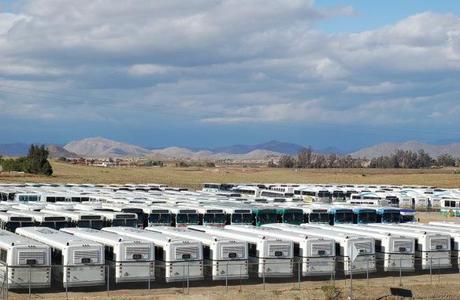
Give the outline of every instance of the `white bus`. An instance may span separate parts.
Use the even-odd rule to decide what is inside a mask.
[[[162,209],[165,208],[170,210],[172,214],[173,220],[173,226],[178,227],[186,227],[189,225],[195,225],[199,224],[199,214],[197,210],[193,208],[177,207],[161,207]]]
[[[451,258],[451,239],[450,235],[446,234],[433,233],[422,230],[411,230],[407,227],[401,225],[391,224],[373,224],[368,224],[365,226],[369,226],[369,229],[374,228],[379,232],[388,232],[394,234],[399,234],[403,231],[405,236],[415,237],[416,241],[416,257],[421,259],[421,268],[425,270],[432,268],[440,269],[452,267]]]
[[[330,220],[328,209],[327,207],[319,207],[311,206],[307,207],[303,206],[304,207],[301,207],[304,213],[305,217],[307,223],[318,224],[329,224]]]
[[[259,234],[274,238],[290,240],[295,244],[294,250],[294,254],[302,260],[302,272],[303,276],[329,275],[335,273],[335,242],[331,239],[312,236],[305,234],[287,232],[278,229],[266,227],[257,227],[249,225],[229,225],[224,228],[238,231]]]
[[[407,198],[409,198],[411,202],[411,207],[415,209],[427,209],[429,206],[430,201],[428,196],[420,193],[416,190],[410,189],[404,189],[400,191],[401,195],[405,196],[404,199],[405,206],[406,204]]]
[[[118,226],[137,227],[138,225],[138,219],[136,214],[134,213],[115,212],[105,211],[96,211],[95,213],[104,217],[106,227]]]
[[[219,183],[204,183],[201,191],[203,192],[212,193],[217,193],[221,191],[221,184]]]
[[[243,197],[252,199],[260,197],[260,188],[256,186],[249,186],[239,185],[237,186],[232,188],[231,191],[239,194]]]
[[[248,208],[232,207],[224,207],[224,210],[226,214],[227,218],[227,224],[240,225],[251,225],[255,222],[254,221],[252,213],[252,210]]]
[[[151,226],[173,226],[173,217],[170,209],[162,208],[158,208],[154,205],[144,204],[135,204],[131,205],[143,210],[143,214],[137,214],[142,216],[142,220],[139,220],[139,223],[142,223],[143,228]]]
[[[457,267],[460,266],[460,257],[459,253],[460,249],[460,230],[453,228],[447,228],[442,226],[438,226],[430,224],[414,223],[406,223],[401,226],[407,226],[411,228],[415,228],[429,232],[438,233],[449,234],[451,237],[451,253],[455,263]]]
[[[200,220],[199,223],[204,225],[222,227],[226,225],[226,221],[227,221],[226,215],[223,209],[214,208],[199,207],[197,210],[200,216]]]
[[[115,233],[88,228],[65,228],[60,230],[80,238],[87,239],[105,245],[106,251],[106,260],[112,260],[115,265],[115,280],[117,283],[122,282],[134,282],[154,280],[154,245],[150,242],[135,239],[127,237],[121,237]]]
[[[388,233],[381,233],[367,230],[362,226],[355,224],[337,224],[339,225],[330,226],[330,230],[373,238],[375,239],[376,251],[376,256],[383,261],[383,267],[384,271],[415,271],[415,238],[405,236],[403,232],[399,235]]]
[[[45,288],[50,287],[51,283],[51,250],[49,246],[28,238],[20,236],[5,230],[0,230],[0,278],[3,283],[6,276],[8,280],[8,287],[13,289],[28,288],[30,286],[36,288],[40,287]]]
[[[104,220],[102,216],[94,213],[81,211],[58,210],[48,209],[44,209],[40,211],[42,212],[51,215],[63,216],[68,218],[69,220],[70,227],[80,227],[87,228],[100,229],[104,227]]]
[[[309,203],[321,203],[330,204],[332,200],[332,196],[331,194],[327,189],[318,187],[304,187],[302,188],[298,188],[294,190],[294,195],[298,197],[301,197],[304,202]]]
[[[137,227],[143,228],[144,226],[144,222],[145,216],[144,211],[140,206],[139,208],[139,203],[130,203],[130,201],[126,199],[122,199],[120,203],[112,203],[110,202],[106,203],[102,203],[102,206],[104,210],[109,210],[122,213],[131,213],[136,214],[137,222]]]
[[[105,282],[105,270],[104,249],[103,245],[88,240],[78,239],[71,235],[60,231],[44,227],[26,227],[15,230],[17,234],[30,238],[50,246],[53,250],[53,264],[62,265],[62,267],[58,268],[60,274],[56,274],[58,278],[60,277],[63,283],[64,287],[91,286],[103,285]]]
[[[336,253],[337,261],[343,264],[343,270],[346,275],[353,273],[358,274],[356,273],[376,272],[375,254],[375,242],[373,238],[367,238],[355,235],[349,235],[338,232],[334,232],[326,230],[308,228],[300,226],[288,224],[268,224],[263,226],[280,229],[284,231],[292,232],[333,239],[336,243]]]
[[[6,212],[0,212],[0,228],[6,230],[13,232],[17,229],[15,228],[34,226],[34,221],[32,217],[24,216],[13,215]]]
[[[23,202],[35,202],[40,201],[40,196],[39,194],[21,193],[17,193],[15,194],[14,195],[14,201]]]
[[[166,282],[184,281],[188,280],[199,280],[203,279],[203,248],[201,243],[190,239],[181,239],[156,232],[129,227],[109,227],[101,229],[104,231],[115,233],[121,236],[129,237],[154,243],[155,247],[155,258],[164,264],[165,275],[164,275]],[[162,277],[159,273],[156,277]]]
[[[177,237],[195,240],[201,242],[204,248],[204,258],[208,260],[212,264],[211,271],[213,280],[234,279],[243,279],[248,278],[248,247],[247,243],[239,240],[224,238],[202,232],[194,231],[189,229],[183,228],[157,226],[148,229],[150,230]]]
[[[16,210],[9,210],[8,213],[13,215],[29,217],[33,218],[34,222],[35,222],[35,226],[46,227],[52,228],[58,230],[62,228],[69,227],[69,220],[67,217],[60,215],[51,215],[36,211]]]
[[[269,202],[292,202],[294,197],[294,193],[267,189],[264,189],[260,190],[260,197],[264,198],[269,199]],[[276,199],[281,199],[283,200],[276,201]]]
[[[350,199],[346,200],[346,203],[350,205],[365,206],[384,206],[386,207],[391,205],[391,201],[378,195],[378,194],[371,192],[363,192],[356,194],[351,194]]]
[[[258,277],[285,277],[292,276],[293,272],[293,242],[283,239],[268,238],[265,236],[257,234],[244,233],[232,230],[207,226],[188,226],[189,229],[198,231],[226,238],[241,240],[249,243],[249,256],[258,263]]]

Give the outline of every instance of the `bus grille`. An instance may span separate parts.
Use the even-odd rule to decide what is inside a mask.
[[[447,238],[433,238],[435,239],[431,239],[431,250],[448,250],[449,246],[448,247],[449,243]]]
[[[269,245],[269,256],[274,257],[286,257],[290,255],[291,251],[291,249],[290,245]]]
[[[332,251],[333,246],[332,244],[318,243],[313,243],[311,248],[312,250],[312,256],[319,256],[332,255],[333,251],[333,249]]]
[[[30,261],[35,261],[35,264],[40,265],[41,265],[45,264],[46,260],[46,253],[44,252],[25,252],[21,251],[20,253],[19,251],[19,265],[25,265],[29,264]]]
[[[150,248],[148,247],[136,247],[132,246],[134,247],[127,247],[126,250],[126,255],[127,259],[135,259],[134,257],[141,255],[141,259],[150,259]]]
[[[394,252],[407,253],[412,253],[412,242],[408,241],[394,241],[394,246],[393,244],[394,249],[393,250]]]
[[[373,249],[372,248],[372,243],[370,242],[356,242],[355,244],[354,242],[354,246],[359,252],[359,254],[370,254],[374,253]]]
[[[177,260],[188,259],[198,259],[199,255],[199,251],[198,247],[190,246],[192,247],[176,247],[176,258]]]
[[[96,250],[89,250],[85,251],[77,250],[78,251],[74,251],[74,263],[77,264],[82,263],[82,259],[90,259],[90,263],[94,264],[95,263],[99,263],[100,261],[100,251]]]
[[[223,246],[222,249],[222,258],[227,259],[225,258],[238,259],[236,258],[240,259],[245,257],[245,248],[240,246]]]

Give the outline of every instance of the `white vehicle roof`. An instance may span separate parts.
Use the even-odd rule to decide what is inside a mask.
[[[364,229],[361,225],[355,224],[337,224],[333,226],[327,225],[319,227],[328,230],[336,230],[341,232],[370,237],[377,239],[380,239],[388,237],[407,238],[413,239],[413,237],[409,237],[405,235],[402,231],[401,234],[396,234],[388,232],[382,232],[368,231],[365,227]]]
[[[32,217],[35,221],[40,222],[49,221],[51,220],[46,220],[46,218],[51,218],[53,222],[54,221],[68,221],[68,218],[62,215],[58,216],[35,211],[12,210],[11,210],[10,209],[7,213],[11,214],[12,215],[23,216]]]
[[[33,217],[29,216],[22,216],[9,213],[5,212],[0,212],[0,220],[5,221],[3,222],[14,221],[19,221],[17,218],[20,218],[20,222],[21,221],[28,222],[32,222],[34,221]]]
[[[91,212],[81,211],[65,211],[67,210],[60,211],[49,209],[42,209],[41,212],[52,215],[60,216],[64,216],[73,220],[80,220],[83,218],[81,217],[89,216],[94,217],[90,219],[92,220],[96,219],[102,220],[103,216]]]
[[[70,234],[66,233],[53,229],[45,227],[24,227],[16,229],[16,233],[20,235],[25,236],[46,244],[54,248],[62,250],[70,246],[83,246],[87,245],[100,246],[102,245],[100,243],[96,243],[90,240],[84,239],[79,238]]]
[[[141,243],[141,241],[128,237],[123,237],[119,235],[107,231],[103,231],[90,228],[79,228],[73,227],[75,228],[62,228],[61,231],[86,239],[90,240],[107,245],[111,246],[115,246],[122,242],[134,242]]]
[[[368,224],[364,225],[360,225],[363,226],[369,227],[369,229],[373,228],[377,231],[382,232],[388,232],[398,234],[403,230],[406,236],[410,236],[416,238],[420,238],[424,236],[429,236],[433,237],[434,236],[448,238],[450,239],[450,236],[447,234],[443,234],[428,232],[424,230],[419,230],[415,229],[413,230],[409,230],[409,227],[406,231],[404,228],[408,228],[407,227],[403,227],[391,226],[393,227],[385,226],[388,224]],[[374,226],[376,225],[385,225],[383,226]]]
[[[209,234],[216,235],[232,239],[236,239],[244,241],[251,243],[257,243],[264,240],[269,240],[283,242],[288,242],[292,243],[291,241],[284,239],[274,238],[268,237],[262,234],[250,233],[244,233],[228,229],[212,227],[213,226],[193,225],[188,226],[189,229],[208,233]]]
[[[339,241],[357,239],[370,239],[364,237],[353,234],[347,234],[340,232],[335,232],[327,230],[308,228],[300,226],[282,223],[275,224],[266,224],[261,227],[277,228],[286,231],[290,231],[307,234],[317,236],[321,236],[321,237],[334,239],[335,241]]]
[[[251,225],[228,225],[224,227],[231,230],[245,232],[249,232],[258,233],[274,238],[288,240],[292,241],[296,243],[301,243],[309,239],[321,240],[328,241],[332,241],[332,239],[315,236],[311,236],[306,233],[301,233],[289,232],[283,231],[279,229],[267,227],[258,227]]]
[[[147,227],[146,230],[153,231],[182,238],[197,240],[204,244],[209,245],[213,243],[218,241],[227,242],[235,242],[242,243],[241,241],[233,239],[228,238],[224,238],[220,236],[218,236],[203,232],[195,231],[185,228],[181,228],[162,226],[156,226],[152,227]]]
[[[129,227],[106,227],[101,230],[137,239],[144,240],[152,242],[156,245],[163,246],[173,243],[184,243],[182,242],[197,243],[190,239],[179,238],[162,234],[157,232],[135,228]]]
[[[33,239],[26,237],[10,232],[6,230],[0,229],[0,247],[7,249],[13,246],[23,246],[44,247],[49,248],[48,246]]]

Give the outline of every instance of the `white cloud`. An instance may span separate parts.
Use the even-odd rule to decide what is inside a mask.
[[[156,75],[166,74],[166,73],[172,69],[172,68],[165,66],[150,64],[135,64],[137,65],[133,65],[128,68],[128,73],[135,76]]]
[[[348,34],[331,34],[314,29],[317,20],[355,13],[352,7],[336,7],[320,10],[309,0],[239,1],[235,0],[161,1],[136,0],[126,1],[92,0],[35,0],[25,1],[19,14],[0,14],[0,87],[2,82],[27,84],[28,90],[13,89],[0,96],[2,109],[1,114],[34,118],[70,118],[81,119],[140,120],[144,115],[174,113],[194,121],[213,123],[237,123],[318,122],[348,124],[399,124],[437,117],[456,103],[459,90],[456,78],[460,76],[460,18],[451,14],[421,13],[373,30]],[[450,116],[437,119],[444,122],[459,122]],[[30,97],[34,90],[46,90],[37,97]],[[69,106],[80,113],[68,115]]]

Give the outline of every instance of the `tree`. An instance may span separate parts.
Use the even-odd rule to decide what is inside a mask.
[[[299,152],[297,156],[297,166],[300,168],[307,168],[311,167],[312,151],[311,147],[307,147],[309,148],[305,148],[300,151]]]
[[[439,166],[449,167],[450,166],[456,166],[456,161],[451,155],[447,154],[442,154],[444,155],[440,155],[437,159],[436,164]]]
[[[296,164],[296,162],[294,158],[288,155],[284,155],[280,158],[279,163],[279,167],[284,168],[293,168]]]

